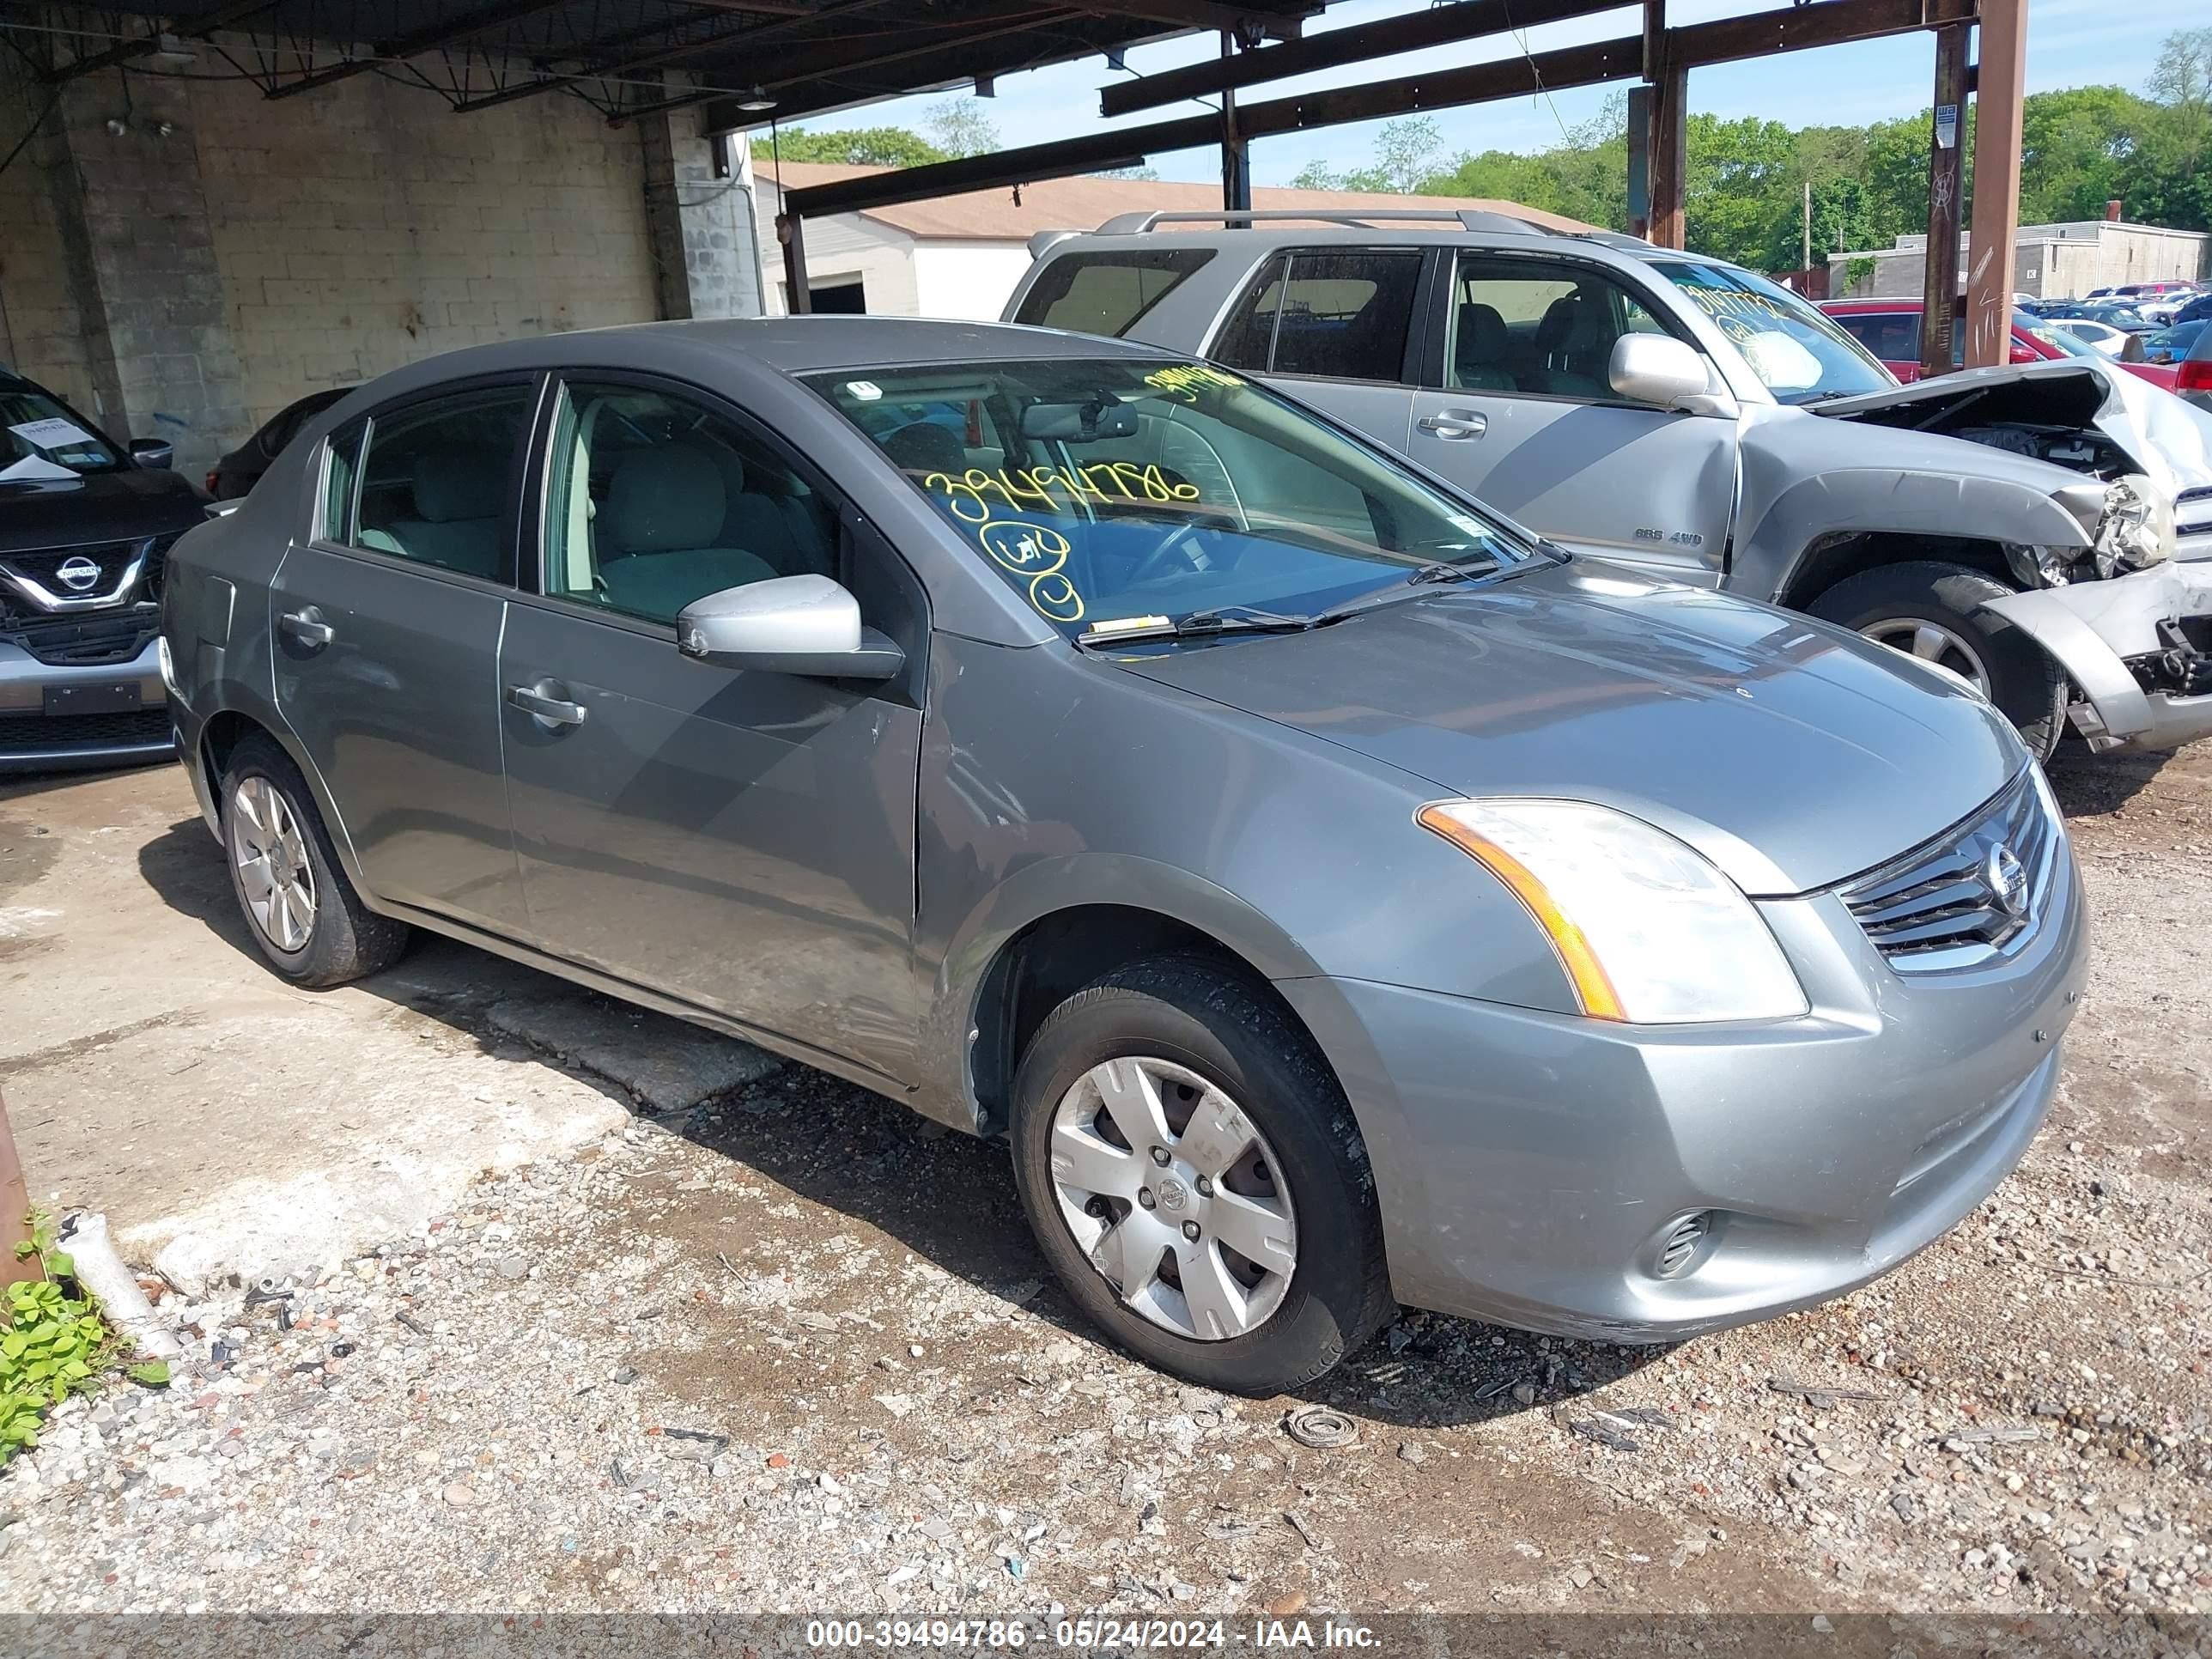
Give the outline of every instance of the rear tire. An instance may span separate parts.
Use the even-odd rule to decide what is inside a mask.
[[[388,967],[404,953],[411,934],[409,927],[368,910],[346,877],[312,795],[296,766],[273,738],[257,733],[237,744],[222,781],[220,798],[226,866],[247,932],[270,966],[292,982],[315,988],[341,984]]]
[[[2039,762],[2048,757],[2066,730],[2067,680],[2059,665],[2031,636],[1995,614],[1977,609],[1985,601],[2019,591],[1971,567],[1948,562],[1916,561],[1878,567],[1839,581],[1806,606],[1809,613],[1980,682],[1989,700],[2010,720]]]
[[[1172,957],[1117,969],[1059,1006],[1038,1029],[1018,1070],[1012,1137],[1016,1179],[1025,1212],[1054,1273],[1079,1308],[1120,1345],[1151,1365],[1208,1387],[1249,1395],[1288,1391],[1311,1382],[1364,1343],[1390,1311],[1378,1206],[1363,1145],[1344,1092],[1310,1038],[1257,989],[1203,960]],[[1118,1131],[1096,1079],[1128,1076],[1140,1060],[1168,1127],[1133,1140]],[[1133,1300],[1121,1288],[1139,1255],[1146,1280]],[[1126,1172],[1131,1201],[1081,1193],[1117,1191]],[[1101,1174],[1078,1178],[1085,1158],[1102,1160]]]

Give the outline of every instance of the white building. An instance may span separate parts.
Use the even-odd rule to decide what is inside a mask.
[[[1091,229],[1115,216],[1135,211],[1218,210],[1222,198],[1218,185],[1081,176],[805,220],[804,238],[812,305],[817,312],[843,311],[973,319],[995,319],[1031,261],[1027,240],[1039,230]],[[1479,199],[1257,187],[1253,191],[1255,210],[1491,210],[1565,230],[1588,229],[1579,222],[1506,203]],[[787,311],[781,251],[774,236],[780,204],[777,170],[757,143],[753,151],[769,315]],[[792,162],[781,170],[793,190],[886,171],[871,167]]]
[[[2038,298],[2081,297],[2096,289],[2160,280],[2194,280],[2212,272],[2212,235],[2137,224],[2114,219],[2020,227],[2015,240],[2015,291]],[[1928,238],[1922,233],[1900,236],[1892,249],[1834,253],[1829,257],[1830,295],[1835,298],[1922,298]],[[1961,234],[1960,268],[1962,277],[1966,267],[1966,237]]]

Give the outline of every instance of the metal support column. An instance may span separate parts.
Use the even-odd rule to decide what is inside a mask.
[[[1686,246],[1685,203],[1686,166],[1686,69],[1669,55],[1663,58],[1652,84],[1647,166],[1650,216],[1648,240],[1661,246],[1679,249]]]
[[[1221,153],[1224,208],[1231,211],[1249,210],[1252,205],[1249,166],[1249,142],[1240,131],[1237,116],[1236,88],[1230,85],[1221,94]],[[1220,55],[1224,60],[1233,57],[1238,46],[1234,33],[1224,29],[1220,35]]]
[[[1958,304],[1959,254],[1966,136],[1966,98],[1970,27],[1961,23],[1937,30],[1928,216],[1928,233],[1920,361],[1923,374],[1949,374],[1954,366],[1954,317]]]
[[[777,235],[782,248],[787,293],[786,313],[795,315],[811,313],[811,303],[803,237],[803,219],[799,214],[781,210],[776,219]],[[783,189],[779,180],[779,193]]]
[[[1981,0],[1978,63],[1976,71],[1975,148],[1972,229],[1967,280],[1966,363],[1970,368],[2008,362],[2021,181],[2027,0]]]

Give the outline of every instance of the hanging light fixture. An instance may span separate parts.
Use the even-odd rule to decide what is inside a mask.
[[[757,83],[747,91],[740,94],[736,101],[736,107],[744,112],[763,112],[776,108],[777,100],[765,90],[763,87]]]

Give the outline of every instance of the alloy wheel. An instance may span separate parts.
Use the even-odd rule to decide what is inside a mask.
[[[1956,629],[1919,617],[1896,617],[1868,623],[1860,629],[1863,636],[1940,668],[1968,683],[1987,698],[1992,687],[1988,670],[1974,644]]]
[[[1193,1340],[1218,1341],[1245,1335],[1265,1323],[1281,1304],[1297,1265],[1297,1222],[1274,1152],[1255,1124],[1224,1091],[1187,1067],[1158,1058],[1134,1056],[1109,1060],[1084,1073],[1054,1109],[1050,1143],[1052,1176],[1060,1213],[1079,1246],[1128,1307],[1166,1330]]]
[[[313,869],[301,823],[283,794],[263,775],[244,777],[233,793],[229,817],[231,851],[249,915],[265,940],[288,955],[303,950],[313,933],[318,901]]]

